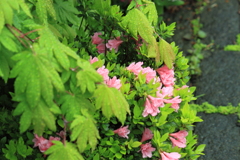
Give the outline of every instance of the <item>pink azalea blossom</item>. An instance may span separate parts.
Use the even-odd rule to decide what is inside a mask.
[[[116,52],[117,52],[120,45],[123,41],[119,38],[121,37],[117,37],[117,38],[112,40],[108,40],[108,44],[107,42],[106,47],[110,49],[110,50],[114,49],[115,51]]]
[[[171,137],[170,138],[171,142],[172,140],[173,147],[176,146],[178,146],[180,148],[185,148],[186,146],[186,137],[188,134],[188,132],[184,130],[174,133],[170,134]]]
[[[103,34],[100,32],[95,32],[93,36],[92,37],[92,42],[93,44],[97,44],[97,45],[102,43],[105,41],[103,39],[98,36]]]
[[[98,58],[96,57],[92,58],[92,56],[90,56],[90,60],[89,61],[91,64],[98,61]]]
[[[106,82],[106,83],[108,86],[109,87],[113,87],[117,89],[120,89],[122,85],[121,82],[121,80],[116,78],[116,77],[115,75],[112,79],[108,79]]]
[[[130,129],[129,131],[128,126],[122,127],[122,126],[118,129],[113,131],[114,133],[119,135],[121,137],[129,139],[128,138],[128,134],[130,133]]]
[[[179,103],[181,103],[182,99],[181,101],[180,96],[177,96],[171,99],[164,99],[164,102],[167,103],[172,103],[171,108],[174,108],[176,112],[177,110],[178,112],[179,107]]]
[[[147,140],[149,140],[153,138],[153,134],[151,130],[147,128],[145,128],[145,129],[142,136],[141,142],[143,142]]]
[[[156,76],[156,71],[155,71],[149,67],[144,68],[142,70],[142,74],[146,74],[146,80],[148,84],[152,79],[154,79]]]
[[[160,160],[179,160],[179,159],[181,156],[179,153],[175,152],[168,153],[166,152],[161,152],[160,155],[161,153],[161,157],[162,159]]]
[[[174,71],[173,69],[169,69],[165,64],[164,66],[156,70],[160,76],[161,80],[165,87],[166,86],[173,86],[174,84],[175,79],[174,76]]]
[[[155,116],[159,113],[160,113],[159,107],[163,107],[164,105],[163,100],[160,98],[156,98],[149,95],[146,99],[145,106],[144,104],[145,108],[142,114],[144,116],[142,117],[146,117],[149,114],[153,115],[151,116]]]
[[[174,96],[173,95],[173,90],[174,90],[173,86],[168,86],[170,87],[163,87],[161,90],[161,94],[157,93],[157,96],[159,96],[163,98],[167,96],[168,97]]]
[[[34,134],[34,138],[35,137],[32,141],[34,142],[34,146],[32,147],[36,147],[38,146],[40,151],[43,152],[44,152],[53,145],[54,145],[52,142],[52,140],[56,140],[58,141],[61,139],[58,137],[53,137],[51,136],[49,140],[46,139],[41,136],[40,138],[37,134]]]
[[[130,64],[126,69],[132,72],[136,75],[138,75],[143,68],[142,69],[143,62],[139,62],[135,64],[135,62],[134,62]]]
[[[104,66],[103,66],[99,68],[98,67],[97,71],[101,76],[102,74],[102,76],[105,82],[106,81],[109,79],[108,72],[109,74],[109,70],[104,68],[106,67]]]
[[[105,53],[105,44],[103,43],[99,43],[101,44],[98,44],[96,48],[98,49],[98,53]]]
[[[152,147],[151,143],[145,143],[147,144],[142,144],[141,147],[142,157],[145,158],[149,157],[150,159],[152,156],[152,152],[156,150],[156,149]]]

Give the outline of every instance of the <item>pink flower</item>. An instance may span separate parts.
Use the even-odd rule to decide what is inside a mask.
[[[141,142],[143,142],[147,140],[149,140],[153,138],[153,134],[151,130],[147,128],[145,128],[145,129],[142,136]]]
[[[157,96],[159,96],[163,98],[167,96],[169,97],[173,96],[173,90],[174,90],[173,86],[168,86],[170,87],[163,87],[161,90],[161,94],[157,93]]]
[[[108,79],[106,82],[106,83],[108,86],[109,87],[113,87],[117,89],[120,89],[122,85],[121,82],[121,80],[116,78],[116,77],[115,75],[112,79]]]
[[[161,160],[177,160],[182,156],[180,154],[176,152],[169,153],[165,152],[161,152],[163,153],[160,153],[162,158]]]
[[[138,75],[142,69],[143,62],[139,62],[135,64],[135,62],[134,62],[130,64],[126,69],[132,72],[136,75]]]
[[[146,80],[148,84],[152,79],[154,79],[156,76],[156,71],[155,71],[149,67],[145,68],[142,69],[142,74],[146,74]]]
[[[92,43],[95,44],[100,44],[104,42],[104,40],[98,36],[103,34],[100,32],[95,32],[93,36],[92,37]]]
[[[110,49],[110,50],[114,49],[116,53],[118,50],[118,48],[123,41],[119,38],[121,37],[117,37],[117,38],[112,40],[108,40],[108,44],[107,42],[106,47]]]
[[[170,137],[171,142],[172,140],[173,145],[174,146],[172,147],[177,146],[180,148],[185,148],[186,146],[186,137],[188,134],[188,132],[184,130],[180,131],[175,133],[173,133],[169,135],[173,137]]]
[[[104,68],[106,67],[104,66],[103,66],[99,68],[98,67],[97,71],[101,76],[102,74],[102,76],[105,82],[106,81],[109,79],[108,72],[109,74],[109,70]]]
[[[130,132],[130,130],[128,130],[128,126],[124,126],[126,127],[121,127],[118,129],[113,131],[114,133],[119,135],[120,137],[127,138],[128,140],[128,135]]]
[[[98,44],[96,48],[98,49],[98,53],[105,53],[105,44],[103,43],[99,43],[101,44]]]
[[[160,76],[162,83],[166,86],[173,86],[174,84],[175,79],[174,76],[174,71],[173,69],[169,69],[165,64],[164,66],[156,70]]]
[[[146,97],[145,108],[142,114],[144,116],[142,117],[146,117],[149,114],[153,115],[151,116],[155,116],[159,113],[160,113],[159,107],[163,107],[164,105],[162,98],[156,98],[149,95],[148,95],[147,99]]]
[[[174,108],[176,112],[177,110],[178,112],[179,107],[179,103],[181,103],[182,99],[181,101],[180,96],[176,96],[178,97],[175,97],[171,99],[164,99],[163,101],[166,103],[172,103],[171,108]]]
[[[92,56],[90,56],[90,60],[89,60],[91,64],[98,61],[98,58],[96,57],[92,58]]]
[[[53,137],[51,136],[49,140],[46,139],[41,136],[42,137],[38,137],[38,135],[36,134],[34,134],[34,138],[35,137],[32,141],[34,142],[34,146],[32,147],[36,147],[38,146],[40,151],[43,152],[44,152],[53,145],[54,145],[52,142],[52,140],[58,140],[59,142],[60,138],[58,137]]]
[[[152,156],[152,152],[156,150],[156,149],[152,147],[151,143],[145,143],[147,144],[142,144],[141,147],[142,157],[145,158],[149,157],[150,159]]]

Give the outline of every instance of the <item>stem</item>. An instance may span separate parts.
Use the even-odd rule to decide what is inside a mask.
[[[28,48],[24,42],[13,32],[10,25],[8,24],[6,24],[7,27],[10,31],[19,41],[25,48]]]

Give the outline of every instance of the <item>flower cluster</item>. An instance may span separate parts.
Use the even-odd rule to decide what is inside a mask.
[[[105,39],[103,39],[98,36],[103,34],[100,32],[96,32],[92,37],[92,44],[96,44],[97,45],[96,48],[98,49],[98,53],[105,53],[106,48],[108,48],[110,50],[114,49],[115,51],[116,52],[117,52],[120,45],[123,41],[119,38],[121,37],[119,37],[109,40],[108,41],[105,45],[104,40]]]
[[[153,148],[150,142],[143,144],[141,144],[140,148],[141,146],[142,157],[145,158],[149,157],[150,159],[152,156],[152,152],[156,150],[156,148]],[[147,128],[145,128],[145,129],[142,136],[141,142],[148,141],[146,140],[151,140],[153,138],[153,134],[151,130]]]
[[[145,108],[142,114],[144,118],[145,117],[149,115],[155,116],[159,113],[160,113],[159,107],[164,107],[165,102],[166,103],[171,103],[171,107],[175,109],[175,111],[178,111],[179,107],[179,103],[181,103],[181,101],[180,96],[173,97],[173,87],[175,79],[174,76],[174,70],[168,68],[165,64],[164,66],[160,68],[155,71],[149,67],[145,68],[142,67],[143,63],[144,62],[137,62],[139,63],[132,62],[126,69],[134,73],[137,77],[140,73],[145,74],[146,74],[146,82],[149,83],[153,80],[153,83],[161,83],[160,87],[159,87],[155,97],[148,95],[145,102]],[[156,71],[159,75],[159,77],[157,76]],[[164,87],[161,87],[163,83]]]
[[[37,134],[34,134],[34,138],[35,137],[32,141],[34,142],[34,146],[32,147],[37,147],[38,145],[39,150],[42,152],[44,152],[53,145],[54,145],[52,142],[53,140],[58,141],[60,141],[60,138],[58,137],[54,137],[50,136],[49,140],[48,140],[41,136],[40,138]]]
[[[119,78],[118,80],[116,76],[115,75],[112,79],[107,75],[109,74],[109,70],[106,68],[104,67],[106,66],[101,66],[103,67],[98,68],[97,71],[103,78],[104,82],[108,87],[112,87],[118,89],[120,89],[122,85],[121,82],[121,81]],[[91,64],[99,60],[97,59],[99,58],[93,57],[95,58],[90,57],[90,60],[89,60]]]

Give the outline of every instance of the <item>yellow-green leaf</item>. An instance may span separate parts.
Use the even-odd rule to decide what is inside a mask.
[[[173,63],[175,59],[175,55],[171,45],[168,43],[163,39],[161,39],[159,43],[159,49],[160,57],[168,67],[169,68],[171,69],[173,67]]]
[[[99,109],[101,108],[103,114],[106,118],[110,119],[113,115],[117,117],[119,121],[123,124],[126,119],[126,116],[128,112],[130,115],[129,105],[124,97],[120,91],[115,88],[111,88],[105,85],[99,85],[97,89],[95,91],[94,96],[96,99],[96,108]]]

